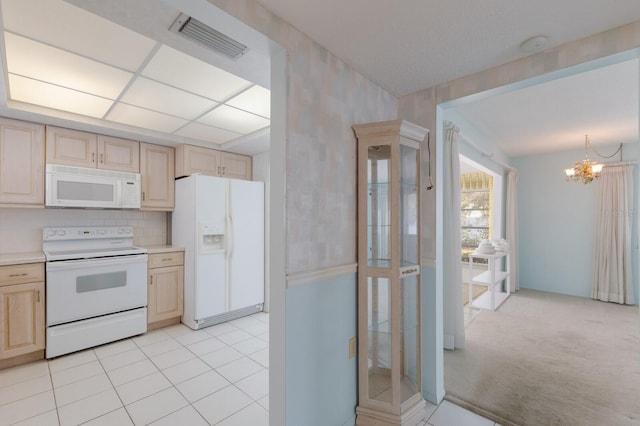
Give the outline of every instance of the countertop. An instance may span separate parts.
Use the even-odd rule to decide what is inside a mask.
[[[18,264],[39,263],[47,261],[42,251],[35,251],[33,252],[26,252],[8,253],[0,254],[0,266],[14,265]],[[173,252],[178,251],[184,251],[183,247],[168,245],[154,245],[152,246],[141,246],[147,249],[149,254]]]
[[[41,251],[35,251],[33,252],[28,252],[8,253],[0,254],[0,266],[3,266],[19,264],[38,263],[45,262],[45,254]]]
[[[150,246],[140,246],[147,249],[148,250],[148,254],[163,253],[179,251],[185,251],[184,247],[173,246],[171,245],[154,245]]]

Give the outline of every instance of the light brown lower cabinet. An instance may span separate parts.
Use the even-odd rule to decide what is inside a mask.
[[[19,364],[21,359],[25,362],[44,357],[45,339],[45,297],[44,266],[44,263],[0,266],[0,368]]]
[[[150,330],[181,322],[180,319],[183,313],[184,253],[180,251],[175,252],[157,253],[149,254],[148,273],[148,304],[147,308],[148,322],[148,329]]]

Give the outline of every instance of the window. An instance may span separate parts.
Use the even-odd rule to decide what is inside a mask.
[[[461,259],[468,262],[468,254],[476,249],[482,239],[486,239],[491,238],[492,234],[493,212],[493,176],[481,172],[475,173],[462,174],[460,177],[461,193],[461,230],[462,248]]]

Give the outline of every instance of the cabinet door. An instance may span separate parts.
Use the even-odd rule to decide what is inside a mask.
[[[169,211],[174,209],[174,148],[146,143],[140,143],[140,158],[142,193],[141,210],[154,210]]]
[[[98,168],[119,171],[135,173],[139,173],[140,169],[139,150],[139,142],[107,136],[98,135]]]
[[[0,205],[19,205],[44,206],[44,125],[2,118],[0,122]]]
[[[75,166],[82,167],[95,168],[97,163],[97,135],[90,133],[51,126],[46,126],[46,159],[47,163]]]
[[[158,268],[149,270],[148,305],[148,324],[177,317],[183,315],[183,282],[184,270],[183,266],[174,266],[170,267]]]
[[[252,180],[252,158],[248,156],[225,152],[221,152],[221,176],[238,179]]]
[[[213,176],[220,176],[220,156],[221,152],[216,150],[189,145],[183,145],[177,148],[176,157],[176,177],[188,176],[194,174],[201,174]]]
[[[44,282],[40,282],[0,287],[0,359],[4,359],[22,355],[44,349],[45,345],[44,300]]]

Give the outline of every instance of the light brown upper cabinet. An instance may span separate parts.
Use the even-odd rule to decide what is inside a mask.
[[[44,207],[44,125],[3,118],[0,118],[0,205],[4,207]]]
[[[248,180],[252,180],[252,158],[248,156],[185,144],[176,147],[176,164],[175,169],[176,177],[182,177],[197,174]]]
[[[97,168],[136,173],[140,172],[139,143],[134,141],[63,128],[46,126],[46,157],[47,163],[93,168]]]
[[[220,151],[191,145],[181,145],[176,148],[176,156],[175,171],[176,177],[182,177],[194,174],[201,174],[213,176],[219,176]]]
[[[98,168],[127,172],[139,173],[140,169],[140,165],[139,142],[107,136],[98,135]]]
[[[174,148],[166,146],[144,143],[140,143],[140,166],[142,191],[141,206],[140,210],[147,210],[170,211],[174,209],[175,202],[174,181]]]
[[[252,157],[226,152],[221,152],[221,176],[231,178],[248,180],[252,180]]]

